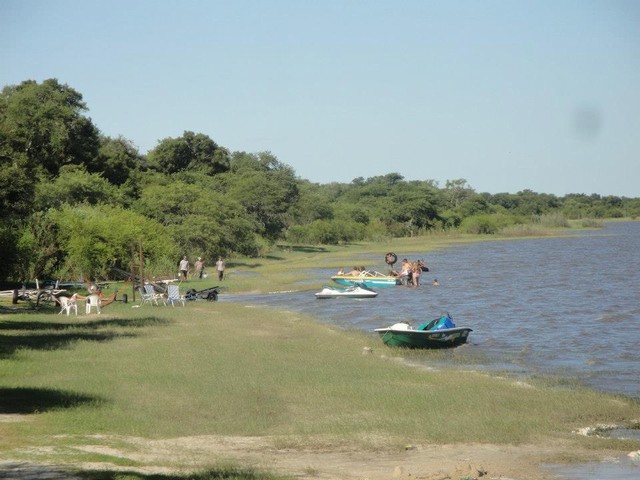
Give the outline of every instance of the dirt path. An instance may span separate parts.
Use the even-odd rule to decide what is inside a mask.
[[[204,436],[154,440],[131,437],[115,437],[96,436],[82,438],[81,445],[71,447],[80,451],[131,460],[148,467],[134,469],[107,463],[72,464],[74,469],[93,470],[101,469],[135,471],[143,473],[174,473],[178,464],[181,470],[201,470],[221,462],[233,462],[238,465],[289,474],[299,479],[340,480],[365,480],[408,479],[437,480],[483,479],[546,480],[556,478],[542,467],[563,452],[562,445],[542,447],[531,445],[512,447],[489,445],[414,445],[397,452],[377,452],[357,450],[294,450],[274,448],[272,440],[263,438]],[[52,480],[69,479],[70,467],[49,465],[0,459],[0,479],[24,480],[46,478]],[[55,438],[50,447],[40,447],[43,457],[56,451]],[[38,457],[38,449],[30,449],[33,459]],[[67,451],[69,443],[60,438],[66,446]]]

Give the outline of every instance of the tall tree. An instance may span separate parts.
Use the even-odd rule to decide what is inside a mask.
[[[26,170],[44,174],[49,177],[57,176],[61,166],[70,164],[91,165],[97,154],[99,142],[98,131],[90,119],[82,115],[87,109],[80,93],[54,79],[47,79],[40,84],[31,80],[22,82],[19,86],[6,86],[0,95],[0,141],[2,145],[2,166],[18,161],[23,162]]]
[[[196,134],[190,131],[185,131],[181,138],[164,138],[148,155],[148,161],[150,166],[160,172],[167,174],[177,173],[186,170],[198,170],[210,175],[226,172],[229,168],[229,155],[227,150],[219,146],[208,136],[200,133]]]
[[[121,136],[117,138],[113,138],[102,136],[100,139],[100,146],[96,160],[89,170],[90,173],[101,173],[103,177],[113,184],[118,186],[122,185],[130,179],[133,172],[141,168],[143,159],[137,149],[132,142]]]
[[[231,162],[234,175],[228,176],[228,192],[229,196],[239,202],[255,220],[255,232],[270,240],[275,240],[281,236],[287,224],[288,213],[297,201],[299,195],[297,181],[292,168],[278,161],[276,157],[269,152],[263,152],[259,154],[247,154],[243,152],[234,155]]]

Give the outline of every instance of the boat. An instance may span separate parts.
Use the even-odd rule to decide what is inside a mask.
[[[402,322],[396,323],[388,327],[374,329],[380,336],[385,345],[394,347],[417,348],[433,349],[438,348],[446,348],[455,347],[466,343],[469,335],[472,329],[467,327],[456,327],[450,315],[446,314],[427,323],[421,325],[415,329],[408,322]]]
[[[365,271],[357,275],[351,275],[345,274],[332,276],[330,279],[340,285],[351,286],[358,284],[364,285],[364,286],[369,288],[394,286],[399,284],[398,277],[384,274],[376,271]]]
[[[361,284],[357,284],[344,288],[340,288],[332,286],[324,286],[322,290],[315,294],[316,298],[321,299],[335,298],[339,297],[358,298],[374,298],[379,294],[376,292]]]

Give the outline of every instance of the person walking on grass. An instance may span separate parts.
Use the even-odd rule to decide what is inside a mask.
[[[198,257],[196,262],[195,263],[196,276],[200,279],[204,278],[203,277],[204,271],[204,262],[201,257]]]
[[[216,270],[218,274],[218,280],[221,281],[223,280],[225,267],[225,263],[222,257],[220,256],[217,261],[216,264]]]
[[[183,280],[187,281],[187,278],[189,270],[189,262],[186,255],[184,255],[182,259],[179,263],[179,270],[183,278]]]

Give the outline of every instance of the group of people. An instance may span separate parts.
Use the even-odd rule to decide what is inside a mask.
[[[423,272],[428,272],[429,270],[422,259],[412,262],[405,258],[400,263],[400,271],[394,269],[392,263],[390,266],[390,276],[398,277],[402,285],[409,286],[420,286],[420,278]],[[350,271],[346,272],[341,268],[337,273],[337,275],[351,276],[362,276],[366,271],[365,267],[356,266]],[[439,282],[436,278],[431,285],[435,286],[439,286]]]
[[[345,273],[343,268],[339,268],[341,269],[337,272],[337,275],[355,276],[359,276],[363,275],[366,271],[365,267],[363,266],[354,266],[352,270],[346,273]]]
[[[420,284],[421,273],[428,270],[423,260],[419,260],[412,262],[405,258],[401,262],[400,267],[400,271],[396,271],[392,266],[390,270],[390,275],[398,277],[403,285],[408,285],[419,286]]]
[[[186,255],[184,255],[182,259],[178,263],[179,273],[182,279],[183,280],[187,280],[191,269],[191,265]],[[195,276],[200,279],[206,278],[205,267],[205,261],[199,256],[194,263],[195,272]],[[222,281],[224,277],[225,265],[224,259],[220,256],[215,263],[215,266],[219,281]]]

